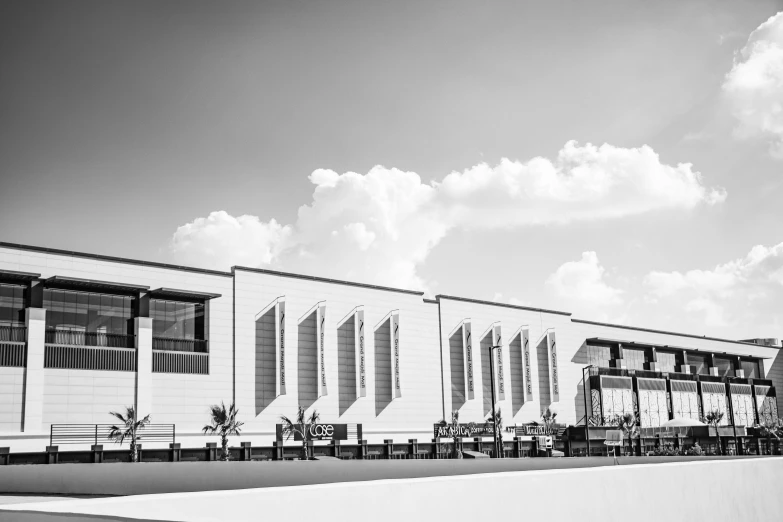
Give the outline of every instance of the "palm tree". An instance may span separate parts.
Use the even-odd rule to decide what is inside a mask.
[[[706,414],[705,419],[708,425],[713,426],[716,432],[718,443],[718,453],[722,454],[721,446],[721,442],[720,435],[718,430],[718,426],[724,417],[724,413],[717,410],[712,410]]]
[[[294,435],[299,435],[302,440],[302,455],[301,460],[309,460],[307,444],[309,432],[312,425],[317,424],[320,419],[320,415],[315,409],[308,418],[304,408],[299,406],[295,422],[285,416],[280,417],[282,424],[282,430],[287,440]]]
[[[228,436],[233,435],[239,435],[241,426],[245,423],[236,420],[238,412],[233,401],[227,411],[225,404],[221,401],[221,405],[214,405],[210,406],[211,425],[205,425],[202,430],[206,434],[212,434],[219,433],[221,440],[222,456],[222,460],[226,461],[230,460],[230,453],[228,449]]]
[[[443,419],[440,422],[440,424],[450,427],[453,441],[453,448],[452,457],[457,459],[462,458],[462,453],[458,450],[460,438],[459,419],[459,412],[460,411],[456,410],[452,412],[450,423]]]
[[[780,427],[777,422],[776,422],[770,418],[766,418],[756,426],[760,434],[764,436],[767,449],[767,451],[771,454],[769,450],[769,439],[772,437],[779,441],[780,437],[778,433],[780,431]]]
[[[501,410],[499,407],[492,416],[491,412],[487,421],[494,424],[494,428],[498,435],[499,447],[500,454],[503,455],[503,438],[502,434],[503,426],[503,422]]]
[[[556,440],[556,427],[557,425],[555,421],[557,414],[556,412],[552,412],[549,406],[542,415],[542,419],[545,426],[547,432],[551,433],[553,444],[553,448]]]
[[[616,424],[618,428],[622,430],[629,440],[629,454],[633,454],[633,438],[638,435],[639,431],[637,423],[637,419],[635,415],[631,413],[624,413],[621,415],[616,416]]]
[[[130,438],[130,454],[132,462],[138,462],[138,454],[137,441],[140,437],[138,432],[151,422],[149,414],[140,420],[137,420],[135,406],[126,406],[126,411],[124,415],[117,412],[110,412],[110,414],[117,418],[122,424],[118,426],[114,425],[110,427],[108,438],[113,441],[122,444],[126,438]]]

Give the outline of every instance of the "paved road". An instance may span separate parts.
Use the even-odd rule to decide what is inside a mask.
[[[258,488],[341,482],[412,478],[520,471],[608,466],[614,465],[614,458],[558,458],[431,460],[324,461],[232,462],[213,462],[78,464],[0,466],[0,493],[13,494],[105,495],[125,495]],[[667,463],[695,460],[704,460],[712,457],[630,457],[617,459],[620,465],[649,463]]]

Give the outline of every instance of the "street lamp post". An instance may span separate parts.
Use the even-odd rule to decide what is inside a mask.
[[[501,347],[499,346],[492,346],[489,348],[490,366],[490,371],[492,406],[492,413],[491,417],[493,425],[493,431],[494,453],[495,458],[499,458],[498,429],[497,423],[495,421],[496,417],[495,414],[496,410],[495,393],[494,374],[493,353],[494,349]]]
[[[585,371],[593,367],[593,365],[589,365],[583,368],[583,391],[584,407],[585,429],[586,442],[587,452],[587,457],[590,457],[590,449],[589,426],[589,419],[587,402],[586,387],[586,382]]]

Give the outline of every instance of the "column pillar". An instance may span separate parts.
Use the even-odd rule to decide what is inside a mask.
[[[24,390],[24,406],[22,424],[22,431],[29,433],[41,432],[43,428],[43,401],[44,379],[45,329],[45,316],[46,310],[42,308],[27,308],[25,312],[25,322],[27,334],[27,362],[25,371]]]
[[[147,317],[136,317],[134,320],[134,329],[137,352],[137,359],[135,391],[135,405],[137,418],[142,418],[147,415],[152,413],[152,382],[151,378],[152,368],[152,319]]]

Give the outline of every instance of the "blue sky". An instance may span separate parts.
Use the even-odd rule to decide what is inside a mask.
[[[0,10],[0,239],[7,241],[223,269],[241,264],[566,310],[582,318],[737,338],[783,335],[783,14],[783,1],[696,1],[682,2],[232,2],[3,2]]]

